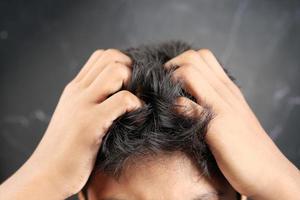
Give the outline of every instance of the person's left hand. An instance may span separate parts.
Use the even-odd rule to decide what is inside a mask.
[[[219,167],[226,178],[235,189],[242,194],[257,199],[266,199],[270,200],[281,199],[292,199],[299,198],[300,194],[300,175],[298,170],[279,150],[264,130],[247,103],[243,95],[239,89],[230,79],[226,74],[214,55],[208,50],[203,49],[198,51],[190,50],[185,52],[166,63],[165,67],[179,66],[173,73],[173,77],[175,81],[181,81],[187,92],[196,97],[197,103],[182,97],[178,98],[178,103],[184,105],[195,104],[201,113],[205,105],[209,105],[212,109],[215,115],[209,125],[207,134],[205,139],[216,160]]]

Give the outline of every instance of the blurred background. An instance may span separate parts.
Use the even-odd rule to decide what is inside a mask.
[[[180,39],[191,43],[200,48],[207,48],[211,49],[236,78],[249,103],[264,127],[271,137],[287,157],[299,168],[300,164],[300,23],[300,1],[264,0],[187,0],[183,1],[177,0],[164,1],[128,0],[103,1],[99,0],[72,0],[67,1],[59,0],[44,1],[0,0],[0,90],[1,94],[0,103],[0,183],[20,167],[29,157],[37,145],[47,127],[49,121],[64,87],[77,73],[93,51],[100,48],[125,48],[141,44],[154,43],[174,39]]]

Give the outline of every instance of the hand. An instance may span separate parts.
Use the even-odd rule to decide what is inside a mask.
[[[76,77],[65,87],[45,134],[34,153],[18,172],[2,185],[0,189],[0,195],[4,199],[41,199],[50,198],[48,199],[66,198],[80,191],[85,184],[93,168],[96,156],[104,135],[114,120],[121,115],[128,111],[139,108],[142,105],[141,100],[128,91],[119,91],[123,84],[127,84],[131,76],[131,59],[117,50],[110,49],[105,51],[101,50],[96,51],[90,58]]]
[[[165,67],[179,66],[173,73],[174,80],[181,81],[186,90],[197,99],[197,104],[186,98],[179,98],[178,102],[185,105],[196,104],[200,112],[205,104],[211,106],[215,116],[210,123],[208,129],[206,137],[206,141],[216,160],[219,167],[226,178],[235,189],[242,194],[255,199],[266,199],[270,200],[281,199],[295,199],[300,197],[300,175],[298,170],[280,151],[266,133],[253,113],[247,103],[238,87],[234,84],[226,74],[212,53],[208,50],[203,49],[198,51],[190,50],[185,52],[166,63]]]

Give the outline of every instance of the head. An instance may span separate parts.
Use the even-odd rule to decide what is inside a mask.
[[[230,185],[220,171],[204,139],[207,127],[213,116],[208,106],[200,115],[187,114],[176,102],[177,98],[183,96],[195,101],[195,98],[185,91],[181,83],[173,81],[172,72],[176,67],[167,70],[163,65],[169,60],[185,51],[193,48],[188,44],[178,41],[172,41],[159,44],[126,49],[123,52],[133,59],[132,74],[130,83],[122,88],[130,91],[144,101],[145,105],[140,109],[124,114],[114,121],[104,138],[98,154],[94,169],[90,178],[80,195],[80,199],[97,200],[195,200],[215,200],[219,199],[230,200],[238,199],[239,195]]]

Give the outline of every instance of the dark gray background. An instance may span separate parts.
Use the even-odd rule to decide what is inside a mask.
[[[64,87],[76,74],[92,52],[99,48],[123,48],[144,43],[156,42],[173,39],[181,39],[195,44],[200,47],[210,48],[238,80],[247,99],[265,128],[272,138],[288,158],[300,168],[300,79],[300,1],[284,0],[275,1],[249,0],[236,0],[152,1],[141,0],[105,1],[80,1],[76,0],[68,1],[57,0],[41,1],[24,1],[0,0],[0,79],[1,83],[0,114],[0,181],[2,181],[14,172],[29,157],[41,138]]]

